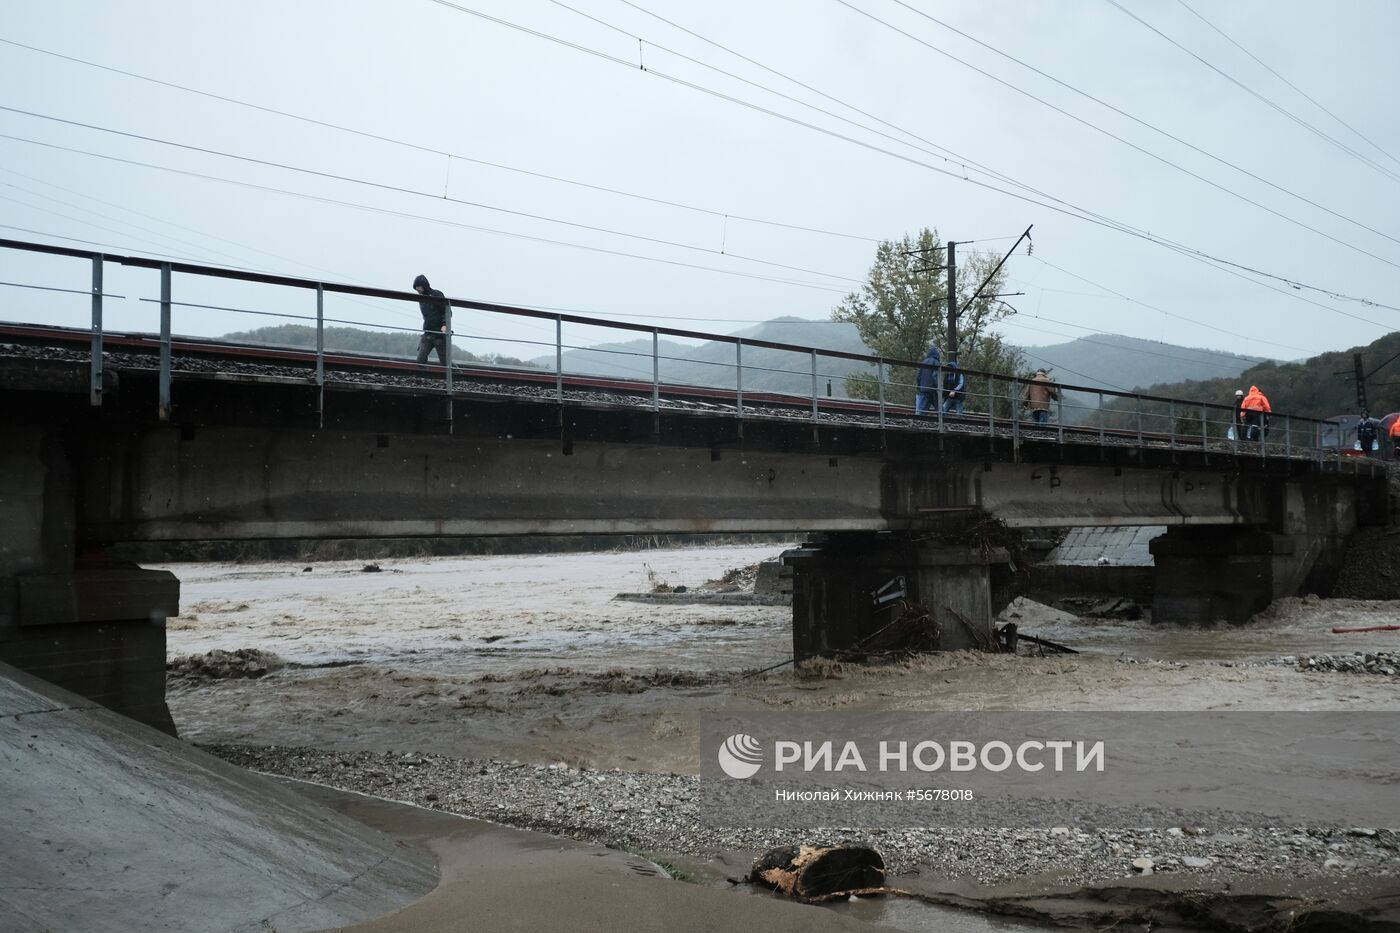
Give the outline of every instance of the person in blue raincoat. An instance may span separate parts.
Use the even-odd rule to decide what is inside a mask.
[[[962,415],[965,401],[965,378],[957,363],[956,357],[951,357],[945,365],[942,388],[944,396],[943,411],[948,414]]]
[[[921,415],[939,405],[939,381],[940,351],[936,345],[931,345],[922,361],[924,366],[918,369],[917,378],[917,389],[915,399],[915,415]]]

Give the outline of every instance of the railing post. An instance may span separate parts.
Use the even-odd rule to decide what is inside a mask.
[[[944,383],[944,371],[940,363],[936,371],[935,406],[937,410],[937,430],[942,433],[945,427],[944,418],[945,402]],[[918,391],[917,380],[916,376],[916,392]]]
[[[317,402],[318,426],[324,428],[324,388],[325,382],[324,359],[324,289],[322,283],[318,282],[316,288],[316,364],[315,377],[317,388]]]
[[[654,327],[652,331],[653,372],[652,387],[652,407],[654,412],[659,412],[659,329]]]
[[[449,399],[449,413],[453,389],[453,356],[452,352],[454,332],[453,323],[453,311],[452,306],[448,304],[445,317],[445,339],[444,354],[446,375],[445,380],[445,386]]]
[[[737,417],[741,420],[744,416],[743,393],[743,386],[742,373],[743,369],[742,358],[742,339],[736,339],[735,345],[736,353],[736,403]]]
[[[562,315],[556,314],[556,323],[556,402],[562,406],[563,402],[562,350]]]
[[[103,326],[102,322],[103,304],[103,281],[104,261],[101,255],[92,257],[91,335],[90,342],[90,405],[99,407],[102,403],[103,381]]]
[[[1175,401],[1169,398],[1169,408],[1168,412],[1169,426],[1169,449],[1176,449],[1175,432]]]
[[[1063,399],[1063,392],[1057,392],[1057,397],[1055,400],[1055,405],[1057,417],[1057,432],[1058,436],[1057,440],[1058,444],[1063,445],[1064,441]]]
[[[877,359],[877,377],[879,409],[879,423],[882,430],[886,424],[886,403],[885,396],[884,363],[883,358]]]
[[[1291,416],[1286,414],[1284,415],[1285,436],[1285,457],[1291,459]]]
[[[167,262],[160,265],[160,343],[158,389],[158,416],[161,421],[169,421],[171,412],[171,264]]]
[[[1143,434],[1143,423],[1142,400],[1140,395],[1135,394],[1135,400],[1137,427],[1137,445],[1140,449],[1144,444]]]
[[[1208,449],[1208,407],[1203,403],[1201,409],[1201,422],[1202,452]]]
[[[1013,405],[1012,409],[1011,426],[1013,445],[1013,459],[1019,463],[1020,430],[1021,412]],[[1009,398],[1014,398],[1020,394],[1019,382],[1013,377]],[[992,403],[989,397],[989,408]]]
[[[994,416],[994,406],[992,402],[995,390],[995,377],[990,375],[987,378],[988,420],[989,441],[993,438],[995,433]],[[966,377],[964,374],[964,394],[966,387]]]
[[[818,421],[818,409],[819,387],[817,352],[815,348],[810,351],[811,359],[812,393],[811,419],[814,423]]]
[[[1104,394],[1101,389],[1098,393],[1098,440],[1100,448],[1104,447],[1105,439]]]

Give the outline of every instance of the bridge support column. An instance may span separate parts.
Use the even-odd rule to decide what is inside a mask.
[[[1244,622],[1267,607],[1276,596],[1292,594],[1276,592],[1275,559],[1293,554],[1293,538],[1252,528],[1182,526],[1152,540],[1149,547],[1154,559],[1153,621],[1158,622],[1201,625],[1222,622]]]
[[[0,660],[138,720],[174,734],[174,726],[165,701],[165,618],[178,614],[178,580],[169,572],[144,570],[136,566],[76,560],[73,467],[59,427],[14,426],[0,455],[0,584]]]
[[[1310,593],[1328,594],[1336,578],[1345,545],[1345,537],[1278,533],[1259,528],[1177,527],[1152,541],[1149,547],[1154,558],[1153,621],[1166,623],[1201,625],[1245,622],[1279,598]]]
[[[1004,549],[985,554],[981,549],[916,540],[905,534],[839,533],[786,554],[785,559],[793,569],[793,655],[800,660],[853,649],[890,622],[900,611],[899,598],[878,603],[878,597],[903,590],[905,600],[927,607],[942,629],[941,647],[950,650],[979,647],[993,640],[994,594],[1005,589],[999,585],[1009,559]]]

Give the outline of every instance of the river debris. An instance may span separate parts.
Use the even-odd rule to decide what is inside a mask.
[[[771,849],[755,859],[751,872],[744,880],[771,888],[788,897],[810,903],[845,898],[855,894],[894,893],[884,888],[885,864],[880,853],[866,845],[788,845]]]
[[[1136,620],[1143,617],[1142,607],[1133,599],[1125,597],[1070,596],[1052,602],[1054,608],[1082,617]]]
[[[237,678],[259,678],[285,667],[287,662],[274,652],[253,648],[241,648],[233,650],[215,649],[203,654],[176,656],[167,662],[167,673],[170,678],[192,681],[207,681]]]

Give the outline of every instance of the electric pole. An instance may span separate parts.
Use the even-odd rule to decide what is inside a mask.
[[[956,241],[946,241],[947,264],[946,269],[947,306],[948,323],[947,328],[947,348],[945,354],[945,360],[956,360],[958,352],[957,308],[956,267]]]
[[[1359,413],[1367,413],[1369,409],[1367,402],[1365,381],[1366,377],[1363,368],[1362,354],[1358,352],[1353,354],[1354,364],[1354,375],[1356,386]]]

